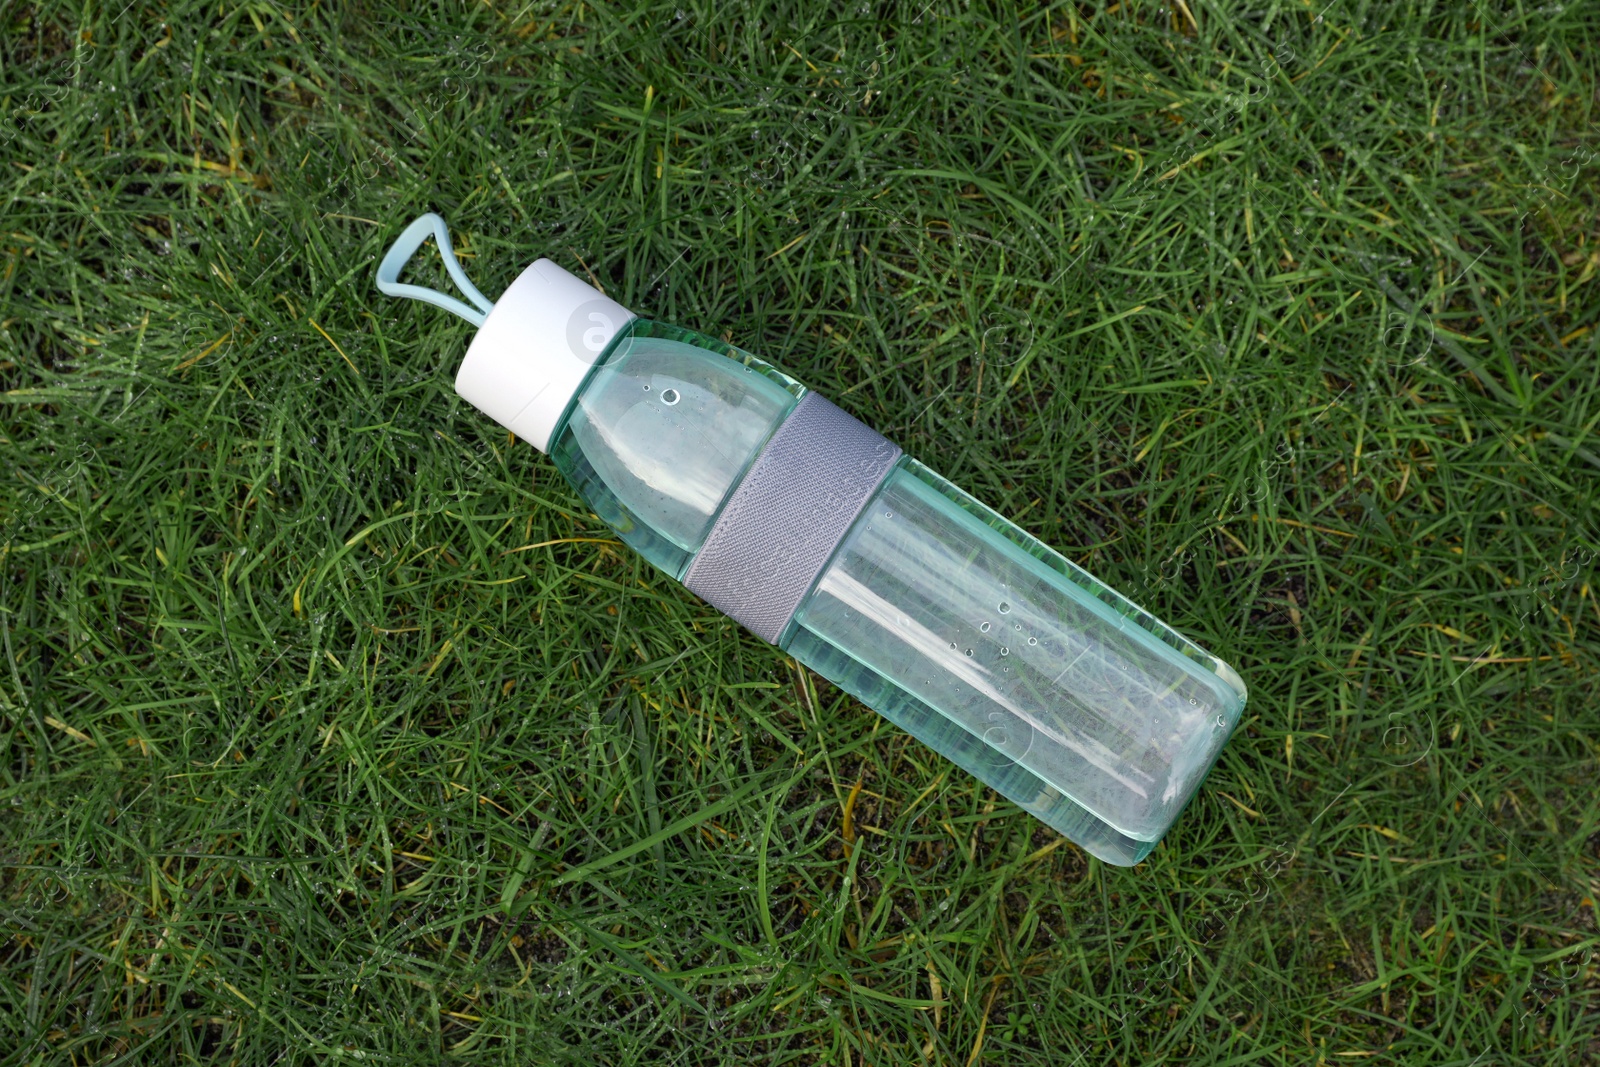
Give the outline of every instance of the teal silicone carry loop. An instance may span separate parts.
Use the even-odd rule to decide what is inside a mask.
[[[380,262],[377,274],[377,287],[386,295],[420,300],[451,312],[480,328],[494,305],[468,279],[454,255],[446,223],[438,214],[430,212],[417,217],[398,237]],[[399,283],[398,278],[406,263],[429,236],[434,237],[447,271],[460,290],[476,305],[476,309],[450,296],[425,287]]]

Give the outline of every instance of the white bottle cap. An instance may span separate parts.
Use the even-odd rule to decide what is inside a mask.
[[[540,258],[525,270],[493,305],[471,344],[454,383],[459,395],[517,436],[548,453],[555,428],[592,367],[618,332],[637,316],[550,260]]]

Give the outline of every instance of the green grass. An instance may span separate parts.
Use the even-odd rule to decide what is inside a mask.
[[[1596,586],[1600,301],[1596,110],[1600,6],[1511,2],[1065,5],[1032,10],[941,0],[822,16],[822,5],[406,4],[134,4],[2,6],[0,192],[0,553],[0,1063],[1012,1064],[1600,1063],[1599,591]],[[1252,688],[1246,717],[1199,796],[1150,860],[1130,871],[1096,862],[620,549],[543,458],[455,398],[451,379],[472,330],[444,313],[375,293],[376,259],[405,222],[427,208],[447,216],[470,275],[493,298],[536,255],[549,255],[642,314],[725,336],[778,363],[1237,667]]]

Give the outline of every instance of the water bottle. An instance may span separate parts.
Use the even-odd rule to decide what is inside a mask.
[[[849,693],[1089,852],[1110,864],[1133,866],[1150,853],[1197,791],[1242,713],[1247,691],[1238,673],[782,370],[727,342],[636,315],[546,258],[527,266],[496,303],[481,296],[455,262],[444,220],[431,213],[416,219],[383,257],[378,288],[448,309],[478,326],[455,380],[456,392],[503,427],[542,450],[620,539],[708,603]],[[470,306],[442,293],[397,281],[402,267],[430,235]]]

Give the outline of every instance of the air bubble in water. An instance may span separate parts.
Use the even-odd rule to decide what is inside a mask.
[[[1029,645],[1035,645],[1038,643],[1036,638],[1031,637],[1027,640]]]
[[[974,653],[973,649],[970,648],[965,650],[965,655],[970,658]]]
[[[1000,656],[1009,656],[1009,647],[1002,647],[1000,650]]]
[[[669,406],[676,405],[680,399],[680,395],[676,389],[668,388],[661,393],[661,399],[663,403]]]
[[[1003,614],[1009,613],[1011,609],[1011,605],[1005,601],[1001,601],[998,606],[998,611]]]
[[[980,631],[986,633],[991,629],[991,625],[987,620],[980,625]]]

